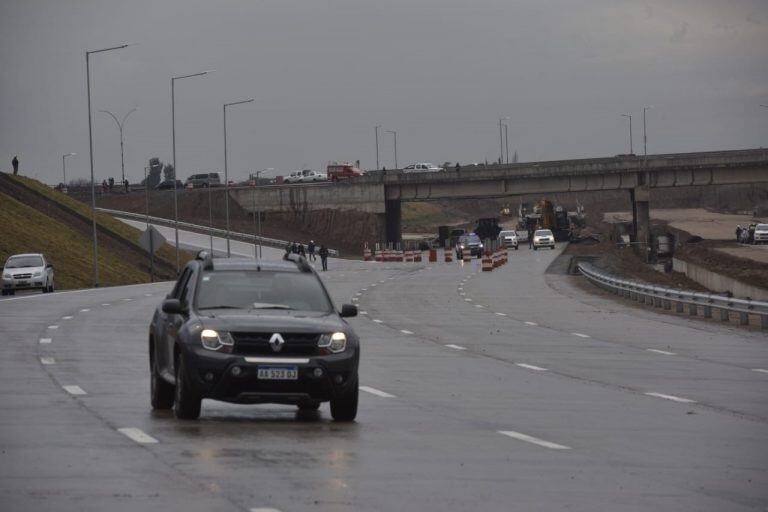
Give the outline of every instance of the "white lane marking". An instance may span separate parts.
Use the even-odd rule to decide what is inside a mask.
[[[547,369],[545,368],[527,364],[523,363],[515,363],[517,366],[528,369],[536,371],[547,371]]]
[[[527,325],[534,326],[538,326],[538,324],[534,322],[528,321],[523,322]]]
[[[467,302],[472,302],[472,299],[470,298],[465,298],[464,300]]]
[[[367,291],[367,288],[362,288],[361,291]]]
[[[763,373],[768,373],[768,371],[767,369],[755,368],[756,369],[751,369],[751,371]]]
[[[496,315],[501,316],[508,316],[504,313],[498,312],[495,312]]]
[[[405,330],[404,329],[400,331],[401,333],[409,335],[413,335],[415,333],[411,332],[413,331]]]
[[[363,295],[362,294],[361,292],[358,292],[354,295],[359,296]]]
[[[567,450],[571,449],[570,447],[541,439],[518,432],[514,431],[497,431],[498,433],[512,438],[530,443],[547,448],[557,450]]]
[[[464,292],[460,292],[459,295],[463,297],[467,294]]]
[[[373,319],[373,322],[380,324],[383,324],[384,322],[382,320],[378,319]]]
[[[652,392],[648,392],[644,395],[660,398],[677,402],[682,403],[696,403],[696,401],[676,396]]]
[[[444,346],[457,350],[467,350],[467,348],[459,345],[451,344],[447,344]]]
[[[478,308],[482,308],[486,307],[484,305],[476,304],[475,307]]]
[[[354,297],[350,300],[353,302],[355,302],[359,301],[359,298],[358,297]]]
[[[359,314],[363,315],[367,315],[369,313],[366,311],[359,311]]]
[[[48,329],[58,329],[59,326],[57,325],[50,325],[49,324]]]
[[[131,301],[134,299],[130,298],[124,298],[121,300],[126,301]]]
[[[144,296],[146,297],[150,297],[154,295],[150,293],[149,293],[145,293]]]
[[[578,337],[585,338],[590,338],[590,336],[585,334],[574,332],[571,333],[571,334]]]
[[[41,356],[40,361],[43,365],[51,365],[55,364],[55,359],[52,357],[42,357]]]
[[[464,288],[460,286],[459,288],[458,286],[458,291],[463,291],[464,289]]]
[[[378,285],[375,283],[373,283],[368,286],[370,287],[375,287]]]
[[[39,341],[40,344],[48,344],[52,343],[52,338],[40,338]]]
[[[109,306],[112,304],[108,303],[102,303],[101,306]]]
[[[72,395],[84,395],[88,394],[79,386],[75,385],[66,385],[62,386],[65,391]]]
[[[249,512],[281,512],[279,509],[270,507],[256,507],[258,508],[253,508],[249,509]]]
[[[380,280],[379,283],[383,284],[384,282],[385,284],[385,280]]]
[[[646,349],[647,351],[656,353],[664,355],[676,355],[676,353],[668,351],[656,349]]]
[[[150,436],[138,428],[134,428],[120,428],[116,430],[132,440],[140,444],[149,444],[158,443],[158,440]]]
[[[85,309],[81,309],[80,312],[88,312],[91,310],[87,308],[83,308]]]
[[[380,397],[387,398],[395,398],[395,395],[390,394],[385,392],[371,387],[365,386],[359,386],[359,389],[366,392]]]
[[[62,320],[69,320],[73,318],[73,316],[64,316],[63,315]]]
[[[3,299],[5,301],[14,301],[52,297],[57,297],[61,295],[85,293],[103,290],[100,288],[90,288],[88,289],[66,291],[56,291],[55,293],[47,294],[32,294],[19,297],[15,297]],[[146,286],[158,283],[142,283],[144,284],[126,285],[119,287],[121,288],[131,288],[141,286]],[[172,282],[167,282],[168,284],[172,284]]]

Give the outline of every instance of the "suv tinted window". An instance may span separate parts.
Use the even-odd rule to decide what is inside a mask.
[[[39,267],[43,266],[43,262],[41,257],[37,256],[25,256],[21,257],[13,257],[8,260],[4,268],[12,268],[35,267]]]
[[[243,309],[287,309],[328,313],[332,312],[332,305],[317,277],[313,273],[243,270],[241,271],[220,271],[204,272],[200,281],[196,297],[196,309],[201,309],[223,307]]]

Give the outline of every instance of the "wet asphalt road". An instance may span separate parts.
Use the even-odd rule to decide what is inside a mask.
[[[299,414],[290,406],[241,406],[205,401],[200,421],[184,422],[150,411],[146,330],[152,311],[172,286],[166,283],[22,297],[0,301],[0,411],[0,510],[245,510],[271,508],[283,511],[432,510],[621,510],[767,510],[768,501],[768,336],[762,333],[637,309],[604,296],[585,293],[572,276],[545,272],[560,252],[522,250],[511,252],[509,265],[485,274],[474,264],[382,264],[333,260],[323,277],[338,305],[354,298],[362,313],[351,321],[362,342],[360,408],[357,423],[332,423],[326,404],[318,413]]]

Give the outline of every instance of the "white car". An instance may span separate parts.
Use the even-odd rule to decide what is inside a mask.
[[[754,229],[754,233],[753,244],[759,244],[768,243],[768,224],[757,224]]]
[[[512,247],[517,251],[519,243],[518,238],[516,231],[512,230],[504,230],[499,233],[498,238],[499,242],[508,248]]]
[[[444,170],[443,168],[439,167],[432,163],[427,162],[425,163],[418,163],[409,165],[403,168],[403,173],[431,172],[439,172]]]
[[[328,180],[327,174],[310,170],[304,170],[300,172],[302,173],[301,180],[302,183],[309,182],[319,182]]]
[[[301,183],[303,176],[303,171],[291,171],[288,175],[283,178],[283,183],[287,184],[296,183]]]
[[[547,229],[541,229],[534,232],[533,241],[533,249],[536,250],[539,248],[548,247],[555,250],[555,241],[554,236],[551,230]]]
[[[43,293],[54,292],[54,273],[52,264],[49,263],[42,254],[20,254],[9,257],[5,264],[2,275],[2,295],[14,295],[16,290],[31,289],[41,289]]]

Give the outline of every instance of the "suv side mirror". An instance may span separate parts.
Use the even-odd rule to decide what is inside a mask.
[[[162,312],[169,314],[181,314],[185,312],[185,308],[183,308],[179,300],[180,299],[171,298],[163,301],[162,306]]]
[[[343,304],[340,314],[341,317],[353,317],[357,316],[358,312],[357,306],[350,304]]]
[[[53,265],[49,263],[46,265],[46,269],[47,268],[53,269]]]

